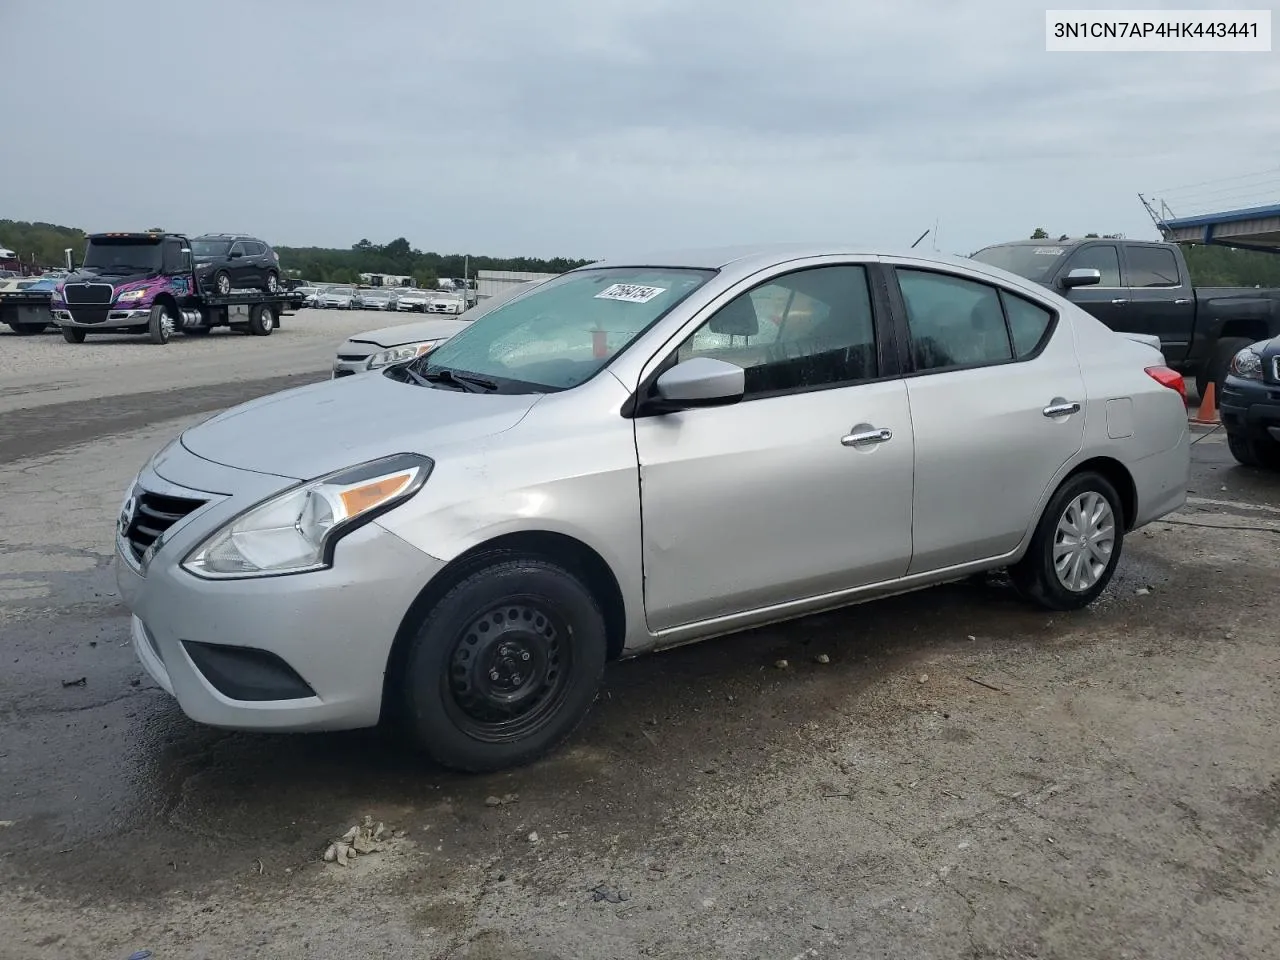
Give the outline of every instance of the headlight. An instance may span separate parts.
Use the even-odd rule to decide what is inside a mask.
[[[269,499],[243,513],[202,542],[181,564],[185,570],[205,579],[234,579],[300,573],[330,567],[334,545],[341,537],[416,494],[432,471],[432,460],[413,454],[401,454],[349,468],[301,485]]]
[[[1233,358],[1230,364],[1230,373],[1238,378],[1260,380],[1264,377],[1261,357],[1251,348],[1245,348],[1238,352]]]
[[[148,291],[144,289],[125,291],[119,294],[116,299],[119,303],[128,302],[134,302],[143,299]]]
[[[382,351],[371,356],[367,362],[366,369],[371,370],[386,366],[395,363],[409,360],[422,355],[428,353],[442,342],[441,338],[412,344],[408,344]]]

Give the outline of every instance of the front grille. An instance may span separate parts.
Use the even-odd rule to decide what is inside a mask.
[[[333,378],[339,378],[353,375],[357,371],[341,369],[335,369],[333,373]]]
[[[135,507],[134,516],[125,533],[125,538],[135,559],[140,561],[148,548],[174,524],[204,504],[203,500],[164,496],[139,489],[135,491]]]
[[[107,320],[110,310],[108,306],[96,307],[73,306],[69,304],[69,311],[73,320],[77,323],[84,324],[101,324]]]
[[[64,299],[68,304],[103,305],[109,304],[113,298],[113,285],[102,283],[76,283],[64,285]]]
[[[369,358],[369,354],[338,354],[337,359],[341,361],[356,362],[367,360]]]

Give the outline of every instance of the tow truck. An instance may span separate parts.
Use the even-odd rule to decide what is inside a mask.
[[[76,268],[68,255],[68,267],[72,272],[53,291],[49,308],[67,343],[83,343],[89,333],[132,333],[147,336],[152,344],[167,344],[176,331],[188,336],[203,336],[220,326],[258,336],[270,335],[285,312],[296,310],[298,298],[289,293],[234,290],[224,296],[214,293],[211,270],[201,271],[194,264],[189,240],[184,234],[152,231],[89,234],[83,262]]]

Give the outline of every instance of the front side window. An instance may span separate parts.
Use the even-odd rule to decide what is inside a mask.
[[[175,239],[171,239],[164,242],[163,261],[166,272],[173,273],[181,270],[185,267],[182,241]]]
[[[1073,254],[1067,266],[1067,270],[1078,269],[1098,269],[1101,275],[1099,287],[1114,288],[1122,287],[1120,264],[1117,248],[1109,244],[1097,244],[1084,247]]]
[[[1156,247],[1131,246],[1127,251],[1131,287],[1175,287],[1180,285],[1178,266],[1172,251]]]
[[[419,367],[425,375],[439,367],[504,383],[503,390],[520,383],[545,392],[572,388],[591,378],[654,323],[714,275],[713,271],[682,268],[615,267],[575,271],[547,281],[525,294],[491,309],[426,357]]]
[[[989,285],[946,274],[912,269],[897,269],[896,273],[907,314],[913,362],[916,370],[935,370],[1005,362],[1013,359],[1013,350],[997,290]]]
[[[197,259],[216,259],[225,258],[229,253],[231,246],[230,242],[224,241],[194,240],[191,244],[193,257]]]
[[[878,376],[874,322],[866,268],[856,264],[807,269],[778,277],[740,295],[716,312],[677,348],[678,363],[696,357],[713,357],[745,368],[745,398],[850,383]]]

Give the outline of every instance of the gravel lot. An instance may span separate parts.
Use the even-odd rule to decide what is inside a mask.
[[[1235,467],[1218,432],[1205,432],[1194,447],[1193,500],[1183,512],[1131,538],[1115,584],[1091,611],[1054,617],[1016,602],[1001,581],[951,586],[613,665],[594,715],[564,752],[514,774],[464,778],[431,769],[376,733],[276,737],[212,731],[190,723],[134,663],[111,569],[111,527],[122,488],[142,460],[199,414],[279,387],[282,374],[321,377],[343,336],[402,318],[304,312],[267,339],[226,335],[156,347],[126,338],[71,346],[59,339],[0,336],[0,398],[17,410],[0,436],[0,488],[7,492],[0,559],[0,958],[101,960],[149,948],[157,958],[408,956],[430,958],[1021,958],[1190,960],[1275,957],[1280,927],[1280,658],[1274,626],[1280,616],[1280,478]],[[346,869],[319,862],[327,841],[368,815],[402,834]]]
[[[0,325],[0,412],[102,397],[260,379],[290,374],[329,370],[338,344],[354,333],[423,320],[423,314],[307,309],[282,317],[278,328],[268,337],[251,337],[222,327],[199,339],[176,334],[168,345],[157,346],[136,335],[91,336],[81,345],[68,344],[55,329],[37,336],[19,336]]]

